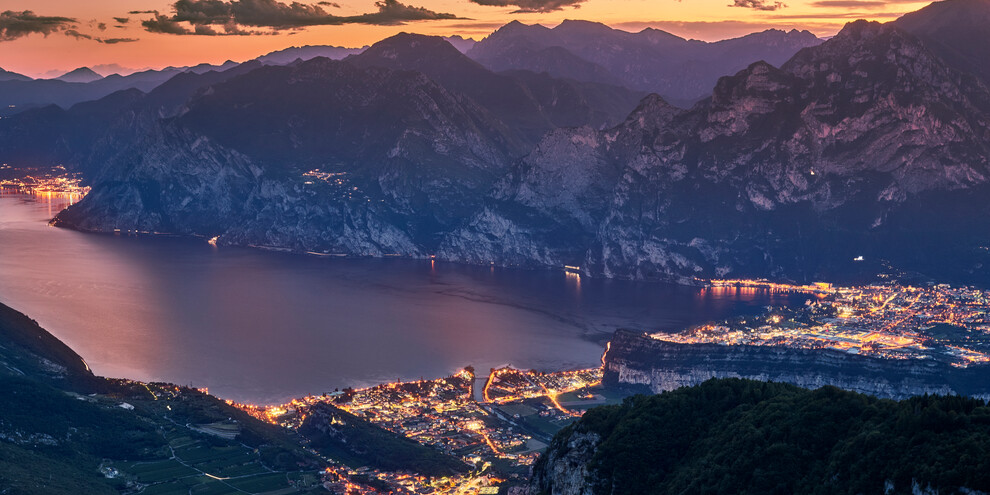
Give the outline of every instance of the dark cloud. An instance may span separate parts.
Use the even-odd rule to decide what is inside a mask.
[[[581,3],[587,0],[468,0],[474,3],[485,6],[510,7],[518,8],[512,13],[542,13],[561,10],[567,7],[579,8]]]
[[[67,36],[72,37],[78,40],[90,40],[105,44],[114,44],[139,41],[138,39],[132,38],[102,38],[79,32],[75,29],[68,29],[63,32]]]
[[[114,20],[119,24],[126,24],[130,21],[130,17],[113,17]]]
[[[763,11],[774,11],[786,7],[786,5],[779,1],[755,0],[734,0],[734,3],[728,5],[731,7],[740,7]]]
[[[337,8],[341,8],[340,4],[339,4],[335,2],[325,1],[321,1],[316,3],[318,4],[316,5],[329,6],[327,7]]]
[[[104,38],[102,39],[96,39],[98,42],[106,44],[113,44],[135,42],[140,40],[136,38]]]
[[[72,27],[77,21],[73,18],[53,16],[37,16],[31,11],[5,11],[0,14],[0,41],[9,41],[32,34],[42,34],[46,36],[53,33],[64,31]]]
[[[97,24],[97,28],[101,31],[105,31],[107,28],[107,24],[102,22]]]
[[[330,2],[311,5],[297,2],[287,3],[276,0],[178,0],[172,4],[173,13],[167,16],[153,11],[154,17],[141,23],[148,32],[187,35],[248,35],[267,34],[288,29],[298,29],[311,26],[352,24],[395,25],[413,21],[459,19],[456,15],[436,12],[424,8],[406,5],[396,0],[381,0],[376,2],[377,11],[353,16],[339,16],[330,14],[320,6]],[[244,28],[266,28],[271,31],[248,30]]]
[[[83,39],[92,40],[93,38],[91,35],[83,34],[74,29],[69,29],[64,31],[64,35],[78,39]]]

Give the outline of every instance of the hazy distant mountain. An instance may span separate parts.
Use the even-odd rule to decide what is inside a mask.
[[[53,79],[61,81],[73,83],[87,83],[103,79],[103,76],[95,72],[91,69],[87,67],[80,67]]]
[[[456,48],[462,53],[466,53],[478,42],[471,38],[464,38],[458,35],[444,37],[442,38]]]
[[[100,64],[92,66],[91,69],[95,72],[105,77],[111,75],[115,74],[123,76],[129,75],[141,71],[141,70],[122,66],[119,64],[114,63],[110,64]]]
[[[14,80],[27,81],[32,79],[32,78],[13,72],[5,70],[0,67],[0,81]]]
[[[67,110],[51,105],[22,112],[13,117],[0,120],[0,155],[5,162],[13,165],[40,166],[65,164],[89,176],[100,172],[103,162],[115,146],[135,141],[159,119],[172,117],[184,110],[182,106],[197,91],[260,67],[259,62],[248,62],[222,72],[214,71],[198,74],[191,72],[178,73],[146,94],[135,88],[118,91],[97,100],[78,103]],[[110,76],[107,81],[121,76]]]
[[[781,64],[802,48],[819,44],[820,40],[809,32],[771,30],[713,43],[684,39],[663,31],[650,28],[634,33],[613,29],[603,24],[585,21],[565,21],[553,29],[538,25],[526,25],[514,20],[478,43],[468,52],[469,56],[494,71],[522,69],[581,80],[623,85],[629,88],[661,94],[670,101],[686,106],[707,94],[719,77],[733,73],[756,61],[763,60],[775,65]]]
[[[356,48],[349,48],[333,46],[309,45],[300,47],[292,47],[272,52],[255,59],[266,65],[285,65],[293,62],[297,60],[309,60],[318,57],[323,57],[335,60],[339,60],[351,55],[361,52],[368,47]]]
[[[87,68],[77,69],[59,78],[33,80],[28,78],[5,80],[0,76],[0,116],[9,116],[31,109],[55,104],[63,108],[68,108],[77,103],[96,100],[121,90],[132,89],[148,92],[177,75],[186,72],[200,74],[212,71],[222,71],[237,67],[237,63],[229,61],[221,65],[202,64],[192,67],[169,67],[159,70],[147,70],[123,76],[114,73],[104,78]],[[94,80],[93,73],[97,76]]]

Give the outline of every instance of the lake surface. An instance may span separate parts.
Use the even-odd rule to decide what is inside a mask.
[[[481,370],[503,365],[549,370],[596,366],[604,343],[617,327],[672,331],[696,323],[757,311],[767,304],[792,303],[804,297],[733,291],[717,293],[673,285],[600,280],[554,271],[528,271],[405,259],[345,259],[274,253],[244,248],[214,248],[203,240],[87,234],[47,226],[47,221],[67,203],[65,196],[30,196],[7,191],[0,195],[0,301],[30,316],[78,352],[98,375],[206,386],[212,394],[242,402],[268,403],[349,386],[364,386],[385,381],[443,376],[470,364]]]

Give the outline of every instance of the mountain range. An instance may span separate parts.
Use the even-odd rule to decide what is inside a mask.
[[[7,163],[41,157],[51,163],[69,163],[83,172],[93,192],[57,217],[55,224],[93,231],[138,230],[218,237],[221,245],[262,245],[305,251],[377,256],[391,254],[477,263],[535,267],[579,266],[586,275],[690,282],[696,278],[748,276],[798,280],[837,279],[874,273],[892,265],[953,281],[987,281],[990,88],[979,53],[990,41],[981,22],[990,10],[990,0],[945,0],[889,24],[855,21],[825,43],[801,33],[766,32],[720,44],[697,44],[654,30],[625,34],[600,25],[573,22],[551,29],[510,24],[467,50],[474,60],[440,38],[402,34],[339,61],[317,58],[275,66],[245,64],[226,71],[181,74],[147,94],[133,89],[66,110],[43,108],[0,121],[0,145]],[[687,109],[623,85],[514,68],[497,72],[476,60],[511,33],[531,31],[584,40],[587,51],[553,45],[581,58],[616,37],[642,44],[687,43],[723,55],[758,39],[803,40],[807,45],[778,65],[751,57],[744,69],[715,81],[708,97]],[[591,68],[577,73],[623,75]]]
[[[517,21],[507,24],[473,46],[466,54],[493,71],[518,69],[549,73],[554,76],[623,86],[661,95],[669,102],[688,107],[706,96],[719,78],[745,68],[750,63],[760,60],[779,66],[801,49],[820,44],[821,40],[808,31],[793,31],[770,30],[712,43],[696,40],[689,40],[650,27],[635,34],[588,21],[568,20],[553,28],[536,25],[526,25]]]

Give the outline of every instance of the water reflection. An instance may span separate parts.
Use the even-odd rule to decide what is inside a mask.
[[[793,299],[793,295],[721,291],[587,278],[577,273],[525,271],[452,264],[433,260],[349,259],[289,255],[234,248],[215,248],[200,240],[95,235],[45,227],[53,211],[74,199],[42,198],[4,193],[0,200],[0,301],[29,314],[78,351],[97,373],[204,386],[220,396],[247,402],[270,402],[345,386],[359,386],[387,380],[442,376],[470,363],[480,369],[510,364],[525,368],[552,369],[593,366],[599,362],[604,342],[616,327],[667,331]]]

